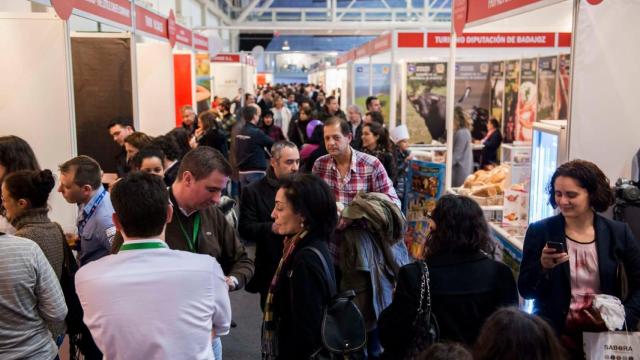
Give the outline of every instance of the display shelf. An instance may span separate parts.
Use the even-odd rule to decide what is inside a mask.
[[[522,252],[524,240],[524,235],[526,231],[526,227],[503,226],[499,223],[493,222],[489,222],[490,227],[493,233],[508,246],[512,247],[514,252],[521,254]]]
[[[495,211],[499,212],[503,211],[503,205],[480,205],[481,209],[484,211]],[[450,188],[446,190],[446,193],[449,194],[460,195],[459,190],[461,188]]]

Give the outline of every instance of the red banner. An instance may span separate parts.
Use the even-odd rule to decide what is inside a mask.
[[[350,62],[348,61],[353,61],[355,58],[355,50],[351,50],[344,53],[343,53],[337,57],[336,61],[336,65],[340,65]]]
[[[475,21],[484,19],[507,12],[542,1],[540,0],[475,0],[471,1],[468,1],[466,22],[469,23]]]
[[[176,40],[176,34],[177,30],[176,27],[177,25],[175,21],[175,16],[172,8],[169,13],[169,16],[167,20],[167,30],[169,43],[172,48],[174,47]]]
[[[455,0],[453,7],[453,15],[452,17],[454,26],[454,30],[457,36],[461,36],[463,33],[464,27],[466,23],[467,19],[467,0]]]
[[[215,62],[237,63],[240,62],[240,55],[238,54],[219,54],[212,58],[211,57],[211,62]]]
[[[188,46],[192,46],[192,31],[178,24],[176,24],[176,40],[177,42]]]
[[[424,33],[420,32],[414,33],[398,33],[398,48],[423,48],[425,44],[424,41]]]
[[[360,58],[365,57],[371,54],[371,42],[367,42],[367,43],[363,45],[356,49],[355,54],[355,58]]]
[[[167,19],[144,8],[136,5],[136,29],[147,33],[153,35],[158,36],[164,38],[168,38],[167,29]]]
[[[193,33],[193,45],[196,49],[206,51],[210,50],[209,49],[208,42],[208,38],[204,36],[197,34]]]
[[[75,0],[73,4],[74,8],[85,12],[123,25],[130,26],[132,25],[131,16],[131,3],[127,0]]]
[[[73,10],[73,0],[51,0],[51,4],[53,7],[57,15],[63,20],[68,20]]]
[[[456,39],[456,47],[463,48],[504,48],[531,47],[555,47],[555,41],[556,33],[466,33]],[[434,48],[440,48],[449,47],[450,43],[450,33],[428,33],[427,38],[427,47]]]
[[[572,34],[570,33],[558,33],[558,42],[557,46],[560,47],[570,47],[571,45]]]
[[[378,37],[371,42],[371,55],[380,53],[385,51],[391,48],[392,46],[392,35],[391,33],[387,33]]]

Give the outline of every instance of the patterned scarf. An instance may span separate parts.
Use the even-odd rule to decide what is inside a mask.
[[[262,327],[262,339],[261,343],[262,351],[262,359],[267,360],[277,359],[278,353],[278,326],[276,317],[274,315],[274,294],[280,279],[282,269],[289,259],[289,258],[296,246],[305,235],[307,235],[307,231],[303,231],[297,234],[292,238],[285,238],[284,242],[283,255],[271,282],[265,304],[264,311],[264,315]]]

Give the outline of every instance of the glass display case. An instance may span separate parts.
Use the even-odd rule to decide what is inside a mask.
[[[529,200],[529,217],[528,222],[531,223],[545,218],[554,215],[554,210],[548,201],[548,196],[546,190],[550,180],[554,172],[559,165],[567,161],[566,120],[548,120],[543,122],[534,123],[531,159],[531,170]]]

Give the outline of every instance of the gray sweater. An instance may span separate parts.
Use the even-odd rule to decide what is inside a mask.
[[[452,157],[453,155],[452,174],[452,186],[457,187],[462,186],[467,176],[471,174],[473,170],[472,138],[469,129],[465,128],[460,128],[454,133],[453,144],[453,150]]]
[[[2,360],[23,359],[53,359],[59,351],[47,326],[60,326],[64,321],[67,311],[64,296],[57,278],[39,246],[30,240],[10,235],[0,234],[0,352]]]

